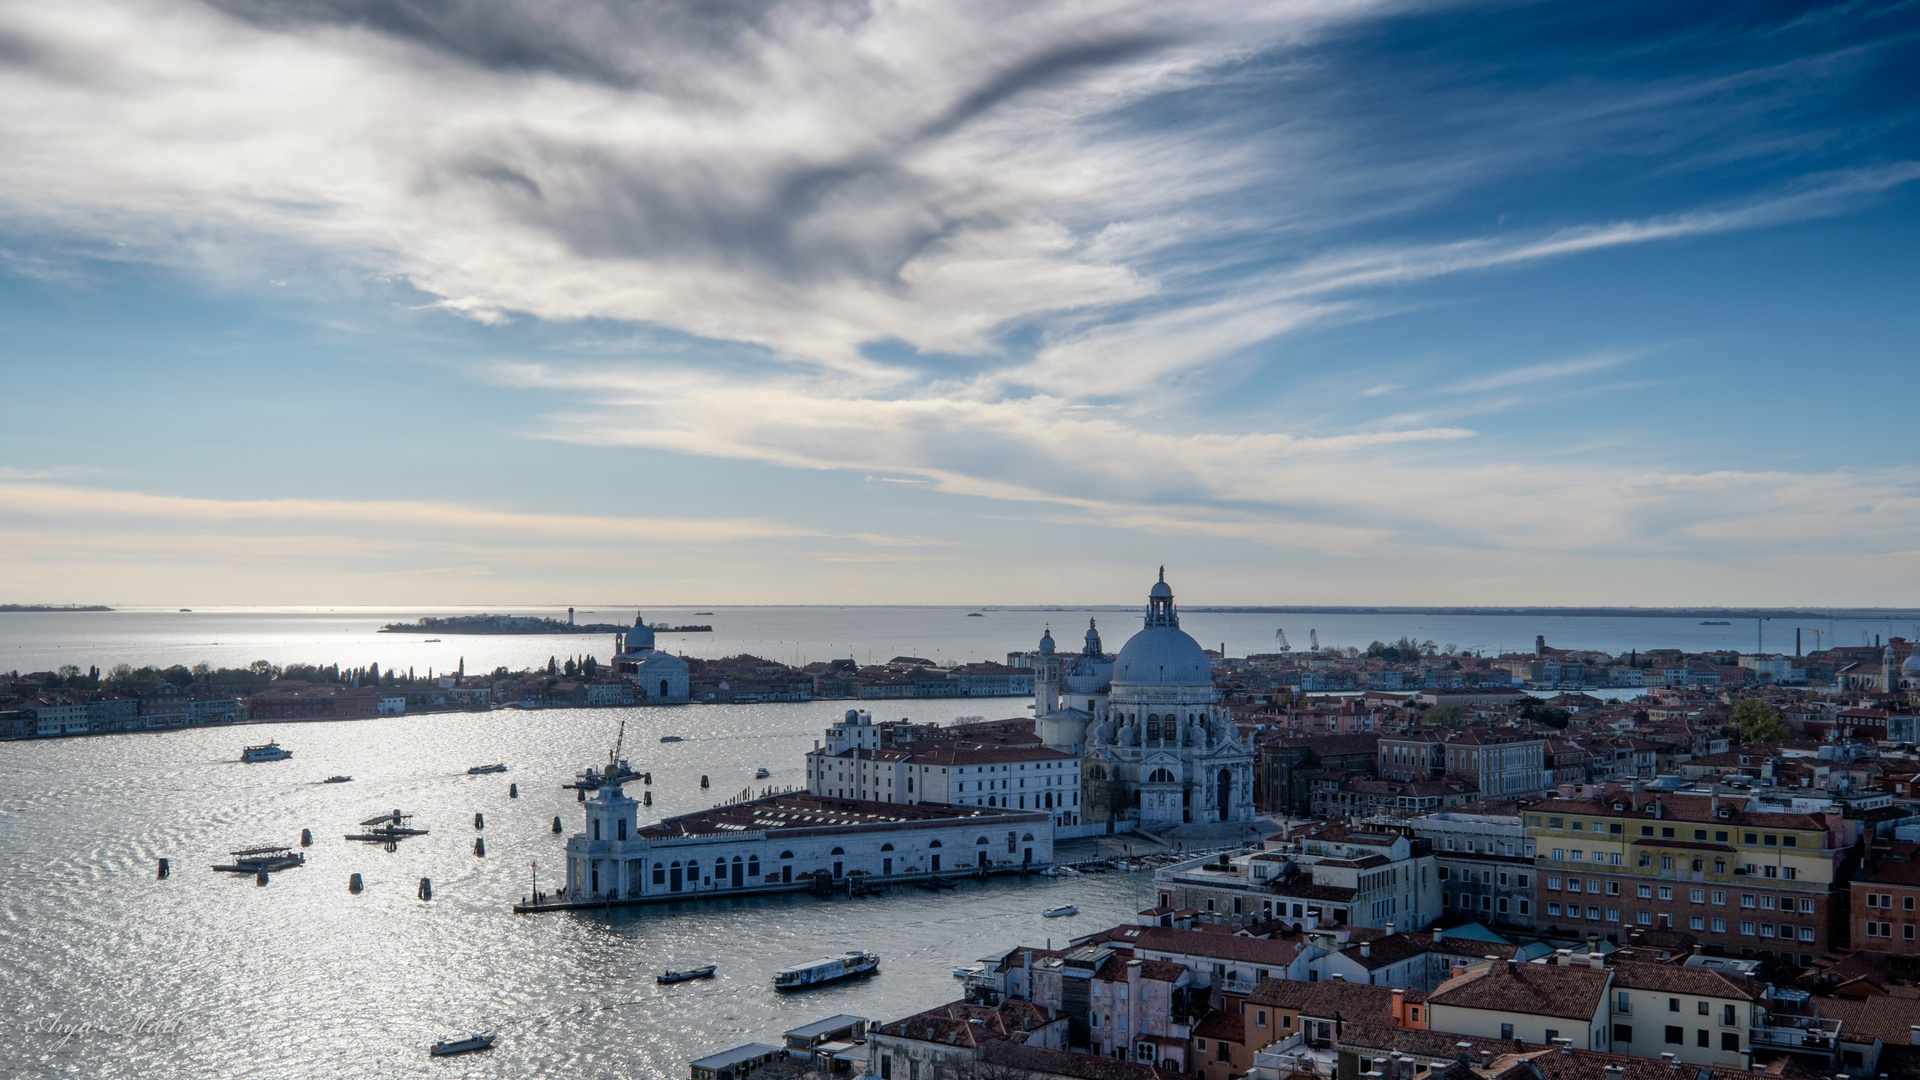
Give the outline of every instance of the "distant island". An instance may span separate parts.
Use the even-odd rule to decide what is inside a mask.
[[[534,634],[581,635],[623,633],[633,629],[627,625],[602,623],[584,624],[543,617],[481,614],[476,616],[426,617],[412,623],[396,623],[384,625],[379,633],[423,633],[465,635],[530,635]],[[650,627],[657,633],[667,632],[684,633],[713,631],[710,625],[671,626],[662,624]]]
[[[0,613],[29,612],[104,612],[113,611],[111,607],[103,605],[78,605],[0,604]]]

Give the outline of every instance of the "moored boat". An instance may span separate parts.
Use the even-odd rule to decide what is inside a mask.
[[[432,1045],[430,1052],[433,1056],[449,1056],[491,1049],[497,1037],[493,1035],[477,1033],[462,1039],[441,1041]]]
[[[778,971],[774,979],[774,987],[779,990],[798,990],[871,974],[877,970],[878,958],[876,954],[859,951],[850,951],[842,955],[825,957]]]
[[[662,736],[659,740],[662,743],[675,743],[684,741],[683,737],[675,735]]]
[[[336,775],[326,779],[323,783],[332,784],[351,782],[353,777],[346,775]]]
[[[1067,904],[1048,909],[1043,912],[1044,917],[1050,918],[1077,915],[1078,911],[1077,905]]]
[[[669,984],[713,977],[717,965],[707,965],[702,967],[681,971],[669,970],[657,976],[657,984]]]
[[[467,771],[469,775],[478,775],[498,773],[502,773],[508,771],[507,766],[501,762],[496,764],[472,767]]]
[[[251,763],[273,761],[288,759],[292,756],[291,751],[284,749],[274,742],[258,746],[251,746],[244,748],[241,760],[245,763]]]
[[[218,864],[211,867],[217,871],[247,874],[256,874],[262,872],[273,872],[303,865],[305,861],[305,855],[286,846],[271,845],[229,852],[234,861],[229,864]]]
[[[770,771],[765,767],[761,767],[756,770],[755,777],[757,779],[765,779],[770,777]]]

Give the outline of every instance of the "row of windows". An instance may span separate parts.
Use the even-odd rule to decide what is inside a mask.
[[[1680,1026],[1669,1025],[1664,1028],[1664,1044],[1685,1046],[1685,1030]],[[1720,1035],[1722,1051],[1737,1053],[1741,1051],[1741,1038],[1737,1032],[1725,1032]],[[1634,1042],[1632,1026],[1615,1024],[1613,1028],[1613,1039],[1616,1044]],[[1707,1029],[1696,1029],[1696,1046],[1700,1048],[1711,1048],[1711,1035]]]
[[[1867,937],[1873,937],[1890,938],[1894,937],[1893,926],[1890,922],[1868,920],[1865,924]],[[1902,939],[1908,941],[1915,941],[1915,928],[1914,924],[1909,923],[1902,926]]]
[[[1474,898],[1471,894],[1459,893],[1454,902],[1461,911],[1471,911],[1474,907]],[[1495,910],[1493,904],[1494,898],[1489,896],[1480,896],[1479,901],[1479,908],[1482,912]],[[1522,898],[1517,900],[1519,914],[1525,916],[1531,914],[1530,900]],[[1498,913],[1507,914],[1510,910],[1510,902],[1508,897],[1499,897],[1497,903]],[[1448,894],[1443,894],[1442,900],[1444,908],[1448,903]]]
[[[1731,1003],[1722,1003],[1721,1026],[1732,1027],[1739,1026],[1737,1007]],[[1631,1013],[1632,995],[1626,990],[1617,991],[1615,1013],[1625,1015]],[[1681,1000],[1676,997],[1667,997],[1666,1002],[1666,1012],[1681,1012]],[[1695,1001],[1697,1015],[1704,1016],[1711,1015],[1710,1003],[1704,1000]]]
[[[1877,908],[1889,910],[1893,908],[1893,895],[1887,894],[1867,893],[1865,903],[1866,908]],[[1915,898],[1911,895],[1902,897],[1904,910],[1909,911],[1915,910]]]
[[[1511,874],[1501,870],[1497,875],[1499,886],[1508,886],[1512,878],[1515,884],[1520,888],[1530,888],[1530,875],[1525,873]],[[1471,884],[1474,879],[1474,872],[1471,868],[1454,871],[1459,875],[1455,880]],[[1479,875],[1481,884],[1494,884],[1495,872],[1490,870],[1480,870]],[[1441,865],[1438,869],[1438,879],[1442,881],[1449,880],[1450,868]]]
[[[1795,835],[1742,831],[1741,842],[1747,845],[1789,847],[1799,847],[1799,837]],[[1707,842],[1711,831],[1713,843],[1732,843],[1730,830],[1690,828],[1692,841]],[[1547,817],[1546,828],[1571,832],[1588,832],[1587,824],[1580,819],[1573,819],[1567,825],[1562,817]],[[1592,833],[1608,835],[1624,835],[1623,823],[1592,821],[1589,828]],[[1659,826],[1659,838],[1679,839],[1683,826]],[[1656,826],[1640,825],[1639,832],[1640,837],[1654,837]],[[1541,816],[1529,816],[1528,823],[1531,827],[1541,827]]]
[[[1739,906],[1745,909],[1772,910],[1791,912],[1797,908],[1802,914],[1815,914],[1817,901],[1810,897],[1775,896],[1771,894],[1741,893]],[[1548,891],[1583,892],[1616,896],[1621,895],[1620,882],[1614,880],[1586,879],[1548,875],[1545,880]],[[1728,901],[1728,891],[1717,889],[1689,888],[1686,897],[1691,903],[1724,906]],[[1676,886],[1642,882],[1636,884],[1637,897],[1642,899],[1675,900]]]

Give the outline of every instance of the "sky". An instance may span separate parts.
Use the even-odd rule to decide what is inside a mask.
[[[0,0],[0,602],[151,604],[1103,604],[1136,602],[1160,565],[1187,603],[1920,606],[1920,364],[1920,7],[1913,3],[1755,4],[886,0]]]

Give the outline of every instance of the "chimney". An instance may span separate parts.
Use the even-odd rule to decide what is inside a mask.
[[[1444,941],[1445,929],[1440,927],[1435,927],[1432,934],[1432,939],[1435,944],[1439,944]]]
[[[1397,1026],[1405,1026],[1405,990],[1400,988],[1396,988],[1391,991],[1392,1010],[1391,1014]]]
[[[1604,1080],[1625,1080],[1625,1071],[1623,1066],[1617,1065],[1609,1065],[1604,1068]]]
[[[1481,1050],[1481,1068],[1484,1069],[1490,1068],[1492,1063],[1492,1052],[1489,1050]]]
[[[1660,1055],[1664,1062],[1668,1065],[1670,1069],[1677,1071],[1680,1067],[1677,1055],[1671,1052],[1665,1052]]]
[[[1334,981],[1340,981],[1344,982],[1344,975],[1338,972],[1330,974],[1330,979]]]
[[[1392,935],[1395,931],[1395,922],[1390,921],[1385,924],[1385,934]]]
[[[1910,1045],[1920,1045],[1920,1025],[1914,1025],[1910,1027]]]
[[[1370,942],[1362,942],[1360,949],[1360,954],[1362,958],[1370,958]]]
[[[1033,996],[1032,967],[1033,950],[1028,949],[1023,952],[1023,961],[1024,981],[1027,999],[1031,1001]]]
[[[1556,950],[1556,954],[1554,960],[1554,964],[1558,966],[1571,966],[1572,962],[1571,949],[1563,948]]]
[[[1603,954],[1595,951],[1589,954],[1589,966],[1594,970],[1605,970],[1605,960]]]

